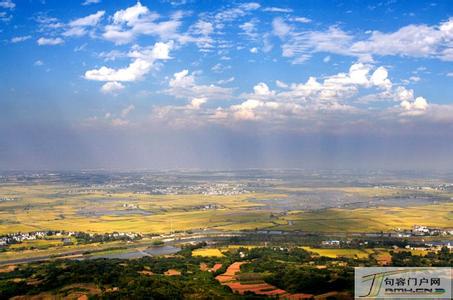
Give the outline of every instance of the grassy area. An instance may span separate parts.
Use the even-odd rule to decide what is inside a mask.
[[[20,249],[46,249],[51,247],[62,246],[63,242],[60,240],[53,239],[51,240],[26,240],[19,244],[14,244],[9,246],[9,249],[13,250]]]

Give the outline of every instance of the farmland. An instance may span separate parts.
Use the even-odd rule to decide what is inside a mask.
[[[9,200],[0,202],[0,234],[46,230],[80,231],[97,233],[114,232],[133,232],[159,234],[179,231],[212,229],[227,231],[266,229],[291,231],[298,230],[310,232],[365,232],[388,231],[398,228],[409,229],[415,224],[436,227],[449,227],[452,223],[453,194],[450,190],[434,188],[438,183],[431,188],[407,188],[407,183],[391,186],[380,186],[375,183],[373,187],[348,185],[326,187],[326,182],[319,182],[312,178],[303,181],[298,177],[283,180],[271,173],[267,182],[249,174],[236,179],[219,175],[213,179],[192,174],[177,175],[186,184],[174,187],[174,178],[161,175],[148,175],[151,179],[142,174],[113,175],[103,174],[86,174],[77,178],[54,175],[37,179],[8,180],[0,185],[0,198]],[[159,179],[157,183],[152,182],[155,177]]]
[[[121,261],[121,267],[156,289],[163,285],[185,287],[192,284],[209,287],[212,294],[234,299],[253,293],[263,297],[275,295],[290,299],[319,295],[347,297],[350,293],[351,267],[359,264],[390,265],[395,262],[401,265],[412,264],[444,263],[445,256],[437,257],[451,237],[453,202],[453,189],[443,181],[415,179],[393,180],[392,176],[378,179],[347,178],[340,184],[325,174],[319,177],[295,172],[248,171],[235,173],[200,173],[196,172],[154,173],[86,173],[15,175],[3,176],[0,185],[0,259],[2,274],[21,271],[24,265],[34,265],[37,269],[27,270],[24,276],[39,269],[39,264],[50,265],[63,261],[70,264],[74,274],[84,265],[101,269],[98,260]],[[52,280],[35,290],[37,295],[46,297],[57,291],[61,295],[71,295],[117,293],[117,280],[103,287],[83,285],[78,279],[69,278],[55,292],[49,292]],[[334,288],[316,288],[316,282],[334,282]],[[9,275],[3,275],[5,287],[10,287]],[[124,296],[133,293],[127,286],[122,286]],[[15,277],[18,292],[24,282]],[[199,293],[189,289],[184,293]],[[300,278],[298,283],[290,278]],[[48,270],[39,270],[44,275]]]

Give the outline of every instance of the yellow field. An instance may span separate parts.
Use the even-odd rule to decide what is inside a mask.
[[[303,249],[307,251],[312,252],[318,255],[327,257],[332,258],[344,257],[355,258],[362,258],[360,259],[368,258],[370,254],[374,253],[374,249],[328,249],[320,248],[302,247]]]
[[[436,205],[428,205],[409,207],[405,208],[397,207],[361,208],[355,209],[330,209],[314,212],[303,212],[291,213],[281,219],[282,225],[275,227],[276,229],[289,230],[296,230],[322,232],[374,232],[395,230],[396,228],[409,229],[415,224],[424,225],[434,227],[453,227],[453,203],[443,203]],[[293,222],[292,226],[285,225],[289,219]]]
[[[264,205],[251,202],[247,199],[262,199],[270,197],[285,197],[285,195],[253,194],[244,194],[231,196],[181,195],[148,195],[128,193],[111,193],[94,191],[87,193],[78,192],[69,194],[67,187],[42,185],[38,186],[19,186],[7,185],[0,187],[0,194],[10,197],[16,197],[20,200],[0,203],[0,234],[23,231],[24,232],[42,230],[58,230],[96,232],[100,233],[117,231],[126,232],[157,233],[166,233],[171,231],[212,228],[226,230],[262,228],[273,225],[269,220],[269,213],[264,211],[258,211],[252,208]],[[211,210],[204,210],[200,208],[208,203],[220,205],[221,209]],[[123,204],[135,205],[140,209],[128,211]],[[87,214],[79,213],[87,210]],[[97,214],[88,214],[97,211]]]
[[[31,248],[40,249],[45,249],[50,247],[61,246],[64,244],[61,240],[26,240],[19,244],[14,244],[9,247],[11,249],[33,249]]]
[[[330,209],[313,212],[291,211],[288,215],[277,218],[270,218],[271,211],[255,209],[266,204],[249,201],[252,199],[284,199],[287,194],[275,194],[253,193],[227,196],[185,195],[151,195],[128,193],[112,193],[105,191],[90,191],[58,185],[20,185],[8,184],[0,186],[0,195],[19,199],[14,201],[0,202],[0,234],[23,231],[52,230],[81,231],[102,233],[114,231],[148,233],[165,233],[176,231],[204,229],[233,230],[250,230],[268,228],[278,230],[298,230],[316,232],[368,232],[389,231],[398,228],[410,228],[415,224],[437,227],[453,227],[453,203],[445,203],[404,208],[390,207],[347,209]],[[365,197],[401,195],[408,192],[403,190],[379,188],[316,188],[322,191],[339,191]],[[201,206],[208,204],[218,204],[219,209],[205,210]],[[282,190],[313,191],[315,188],[282,188]],[[135,210],[125,209],[124,204],[137,206]],[[292,225],[288,226],[288,221],[292,221]]]
[[[224,256],[222,252],[218,249],[214,248],[204,248],[200,249],[195,249],[192,253],[193,256],[212,257],[222,257]]]

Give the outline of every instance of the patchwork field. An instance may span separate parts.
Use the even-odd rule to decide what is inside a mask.
[[[411,205],[407,207],[399,206],[386,206],[358,208],[328,208],[309,211],[298,209],[297,203],[318,203],[322,198],[328,203],[336,203],[335,197],[339,197],[345,201],[353,201],[360,199],[361,203],[367,199],[375,201],[381,197],[406,197],[412,193],[421,196],[410,199],[424,199],[430,195],[434,197],[448,197],[450,194],[428,191],[410,191],[397,189],[361,187],[311,188],[277,187],[274,192],[250,192],[232,195],[174,194],[158,195],[119,191],[109,188],[89,189],[77,186],[58,184],[2,184],[0,188],[0,196],[13,200],[0,202],[0,234],[46,230],[80,231],[98,233],[112,232],[165,233],[176,231],[213,229],[230,231],[264,229],[319,232],[373,232],[393,230],[397,228],[407,229],[416,224],[438,227],[453,227],[453,203],[446,201],[430,204]]]

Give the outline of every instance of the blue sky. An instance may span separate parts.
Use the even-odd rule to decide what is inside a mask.
[[[450,1],[194,1],[187,0],[133,1],[83,0],[64,1],[38,0],[0,0],[0,138],[0,167],[9,168],[150,168],[197,167],[207,168],[240,167],[318,167],[446,167],[451,164],[453,108],[453,6]]]

